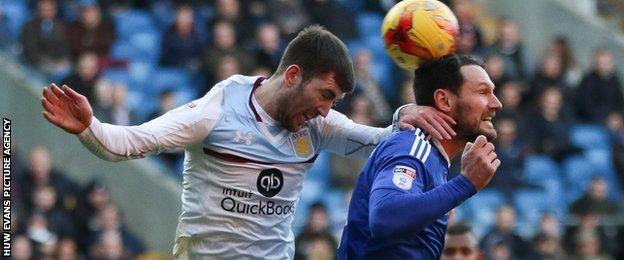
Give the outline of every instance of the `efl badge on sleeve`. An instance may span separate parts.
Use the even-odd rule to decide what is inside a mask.
[[[297,157],[304,159],[308,158],[314,154],[314,148],[312,144],[310,133],[308,128],[305,128],[293,134],[292,133],[289,139]]]
[[[395,186],[396,186],[401,189],[406,190],[407,190],[411,189],[413,182],[416,177],[416,170],[410,167],[401,165],[397,165],[393,170],[393,176],[392,180]]]

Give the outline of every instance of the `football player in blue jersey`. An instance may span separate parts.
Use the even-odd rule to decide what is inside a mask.
[[[491,142],[497,135],[491,120],[502,105],[494,94],[494,85],[480,63],[468,56],[452,54],[423,64],[415,71],[414,90],[417,104],[432,106],[455,119],[457,123],[455,130],[457,135],[450,140],[440,140],[419,128],[414,131],[403,131],[394,134],[378,145],[366,164],[356,184],[349,207],[348,217],[339,249],[339,259],[439,259],[443,249],[449,211],[476,193],[488,184],[501,162],[497,157],[494,146]],[[448,182],[447,177],[451,160],[463,149],[460,175]]]

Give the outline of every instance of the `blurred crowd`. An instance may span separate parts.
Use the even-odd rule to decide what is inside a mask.
[[[286,44],[302,27],[320,23],[343,40],[351,52],[356,72],[356,90],[335,108],[359,123],[377,126],[387,126],[394,110],[402,104],[413,102],[412,75],[394,66],[387,56],[379,35],[380,20],[395,1],[321,0],[199,0],[194,1],[46,0],[13,0],[0,3],[0,22],[1,48],[50,81],[69,85],[88,98],[100,121],[123,125],[138,124],[154,118],[177,106],[205,94],[215,83],[235,74],[269,76],[277,66]],[[456,51],[482,58],[504,108],[494,121],[500,137],[495,142],[502,164],[489,187],[453,211],[454,221],[470,224],[479,238],[482,252],[491,259],[561,259],[572,256],[580,259],[624,259],[622,196],[624,184],[624,99],[622,81],[614,66],[612,50],[596,45],[592,57],[576,57],[572,43],[563,35],[552,40],[535,66],[526,63],[526,49],[531,43],[524,40],[515,20],[485,16],[484,7],[470,0],[445,1],[458,17],[461,29]],[[98,180],[82,188],[50,167],[50,156],[43,147],[32,149],[29,163],[18,176],[19,205],[14,244],[14,256],[59,256],[69,254],[92,258],[108,258],[135,256],[145,251],[143,244],[124,228],[119,209],[110,201],[109,190]],[[334,255],[339,234],[345,221],[349,195],[363,163],[321,153],[306,182],[296,214],[297,258],[329,259]],[[159,161],[178,179],[182,166],[182,153],[174,151],[157,156]],[[591,67],[582,69],[576,59],[592,58]],[[459,173],[459,161],[455,161],[452,173]]]
[[[12,197],[13,202],[11,227],[12,235],[12,259],[124,259],[135,258],[147,252],[143,242],[125,228],[122,213],[112,198],[110,189],[102,182],[95,179],[84,185],[80,185],[66,177],[63,171],[52,167],[53,158],[45,147],[36,147],[31,150],[25,163],[17,162]]]

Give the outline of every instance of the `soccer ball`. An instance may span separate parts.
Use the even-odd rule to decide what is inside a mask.
[[[455,52],[455,40],[459,32],[459,28],[457,19],[450,9],[444,4],[435,0],[403,0],[395,5],[386,15],[382,23],[382,27],[381,31],[386,50],[393,61],[401,68],[412,71],[418,67],[423,61],[433,58],[437,58]]]

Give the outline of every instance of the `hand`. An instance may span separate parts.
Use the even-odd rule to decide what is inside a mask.
[[[475,140],[474,144],[469,142],[466,145],[462,154],[461,161],[461,168],[462,174],[468,178],[475,186],[478,191],[485,187],[489,183],[498,167],[500,166],[501,162],[497,157],[494,145],[486,140],[486,136],[480,135]]]
[[[430,134],[435,138],[439,140],[447,139],[448,140],[452,139],[456,134],[450,125],[455,125],[456,123],[454,119],[440,111],[432,107],[426,106],[410,105],[403,108],[399,111],[399,115],[398,128],[404,130],[415,130],[415,127],[420,127],[426,132]]]
[[[86,97],[77,93],[72,89],[64,85],[62,89],[52,83],[49,88],[44,86],[43,93],[41,100],[44,110],[42,115],[50,122],[68,132],[74,134],[79,134],[85,130],[90,124],[92,119],[93,113],[92,109]]]

